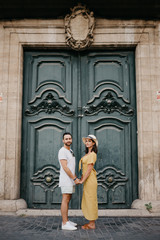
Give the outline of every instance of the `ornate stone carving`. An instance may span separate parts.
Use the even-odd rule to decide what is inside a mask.
[[[33,183],[33,185],[40,186],[46,191],[49,190],[53,191],[58,185],[59,181],[59,170],[55,167],[51,166],[47,166],[40,170],[35,173],[31,179],[31,180]]]
[[[97,114],[101,111],[102,111],[109,114],[115,111],[116,111],[123,115],[129,116],[133,116],[134,114],[134,110],[126,105],[121,105],[113,96],[111,92],[108,92],[107,94],[98,105],[92,105],[88,107],[84,107],[85,109],[84,114],[87,115],[93,115]]]
[[[93,12],[89,12],[89,10],[87,10],[85,6],[81,6],[80,3],[77,7],[76,5],[72,10],[71,8],[72,13],[65,16],[65,23],[66,41],[67,45],[71,47],[72,49],[77,50],[83,50],[90,46],[93,41],[93,31],[95,24],[95,20],[93,14]]]
[[[74,110],[70,110],[70,109],[67,105],[61,106],[52,94],[53,93],[48,93],[48,94],[45,98],[45,99],[41,101],[38,105],[34,105],[30,106],[30,110],[27,109],[25,112],[26,116],[29,116],[36,115],[43,111],[49,114],[56,112],[56,111],[59,112],[64,115],[69,116],[73,116],[74,114]]]

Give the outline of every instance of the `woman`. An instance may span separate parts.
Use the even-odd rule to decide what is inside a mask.
[[[83,186],[83,194],[81,206],[84,216],[88,221],[89,219],[89,223],[82,226],[82,229],[95,229],[95,221],[98,217],[98,213],[97,192],[97,181],[96,172],[94,168],[94,165],[97,159],[97,152],[98,142],[95,136],[93,135],[89,135],[86,137],[82,138],[83,141],[86,147],[85,152],[86,153],[84,157],[82,157],[79,163],[79,171],[81,168],[81,164],[83,170],[81,179],[79,183],[84,185]]]

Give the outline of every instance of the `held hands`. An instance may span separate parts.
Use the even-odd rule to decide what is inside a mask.
[[[76,185],[80,184],[80,179],[76,178],[76,180],[74,181]]]
[[[74,182],[75,182],[76,185],[81,184],[82,184],[82,180],[78,179],[80,178],[75,178]]]

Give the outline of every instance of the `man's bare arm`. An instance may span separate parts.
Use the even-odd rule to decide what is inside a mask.
[[[76,177],[76,176],[72,174],[71,170],[68,168],[67,164],[67,160],[63,159],[60,160],[62,166],[64,170],[71,179],[75,179]]]

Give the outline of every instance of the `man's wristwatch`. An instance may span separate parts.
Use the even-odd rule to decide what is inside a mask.
[[[72,180],[74,181],[78,178],[77,177]]]

